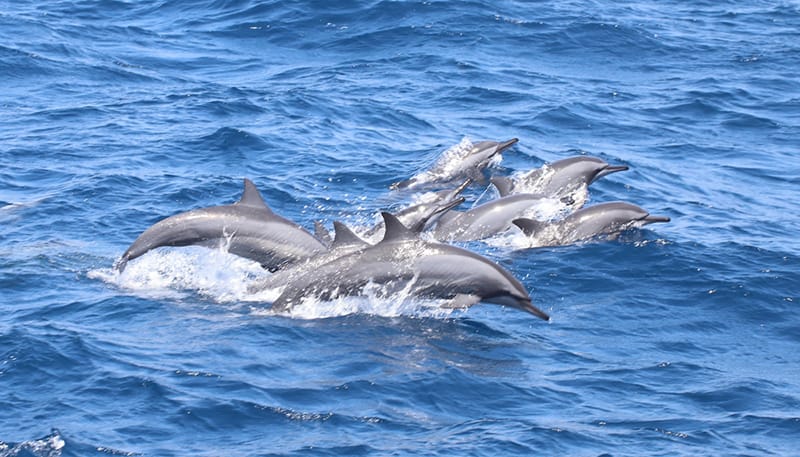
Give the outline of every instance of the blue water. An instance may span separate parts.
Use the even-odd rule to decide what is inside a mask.
[[[479,0],[463,2],[84,1],[0,1],[0,456],[511,455],[797,455],[800,433],[800,215],[800,5],[795,1],[528,2]],[[143,230],[169,214],[238,200],[243,176],[253,179],[275,211],[310,228],[314,220],[363,223],[411,198],[388,192],[390,183],[413,176],[465,137],[469,140],[520,138],[492,173],[511,174],[580,153],[631,167],[591,185],[590,203],[624,199],[673,220],[625,235],[617,241],[521,250],[495,243],[470,243],[466,246],[499,262],[525,283],[535,304],[553,316],[551,322],[490,304],[444,314],[381,302],[350,308],[319,304],[319,315],[273,316],[268,304],[247,298],[243,282],[259,272],[253,265],[221,252],[195,248],[161,250],[131,263],[134,274],[121,279],[110,266]]]

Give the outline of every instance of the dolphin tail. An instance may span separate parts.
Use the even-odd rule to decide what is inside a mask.
[[[512,223],[521,229],[526,236],[532,236],[539,232],[543,229],[545,224],[539,221],[533,219],[525,218],[520,218],[512,221]]]
[[[119,272],[120,273],[122,273],[125,269],[130,258],[128,254],[127,253],[124,255],[115,262],[113,268]]]

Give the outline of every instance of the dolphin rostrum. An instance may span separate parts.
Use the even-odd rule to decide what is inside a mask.
[[[459,179],[468,178],[478,182],[484,182],[483,169],[487,167],[491,161],[505,150],[519,141],[516,137],[503,142],[489,141],[481,141],[464,148],[458,147],[448,150],[427,170],[420,173],[409,179],[392,184],[391,189],[403,189],[415,187],[419,185],[435,183],[446,183]]]
[[[562,220],[553,222],[544,222],[522,218],[512,222],[523,231],[527,236],[536,238],[538,245],[544,246],[563,245],[585,240],[600,236],[613,238],[617,236],[623,231],[644,226],[652,223],[669,222],[671,218],[664,216],[654,216],[638,206],[624,202],[603,203],[580,209]]]
[[[589,156],[575,156],[556,161],[537,169],[532,170],[515,178],[507,177],[494,177],[490,180],[497,188],[501,196],[517,193],[528,192],[540,193],[549,197],[565,197],[579,189],[589,185],[598,179],[611,173],[628,170],[627,166],[612,166],[600,158]]]
[[[407,290],[414,297],[450,300],[450,307],[465,308],[482,301],[508,306],[528,312],[545,320],[550,320],[548,315],[532,305],[530,297],[522,284],[503,268],[485,258],[467,250],[444,244],[424,241],[392,215],[384,212],[383,216],[386,229],[384,237],[378,244],[337,258],[330,262],[310,270],[287,284],[282,293],[273,303],[272,308],[278,312],[286,311],[299,304],[305,297],[315,297],[322,300],[330,300],[343,296],[355,296],[363,294],[368,284],[379,285],[386,293],[396,290]]]
[[[317,239],[298,225],[274,213],[266,204],[256,187],[249,179],[245,179],[243,195],[238,202],[228,205],[197,209],[172,216],[158,222],[143,232],[125,252],[115,266],[121,273],[129,261],[136,258],[153,249],[164,246],[180,246],[197,245],[211,247],[226,245],[230,253],[259,262],[266,268],[272,271],[326,251],[326,247]]]

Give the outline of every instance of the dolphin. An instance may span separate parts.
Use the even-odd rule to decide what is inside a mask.
[[[450,300],[449,307],[465,308],[482,301],[511,307],[525,311],[545,320],[550,320],[548,315],[532,305],[530,297],[522,284],[503,268],[483,257],[461,248],[423,240],[391,214],[385,212],[381,214],[386,228],[384,238],[375,245],[335,259],[330,262],[308,271],[287,284],[280,296],[273,302],[272,309],[277,312],[287,311],[307,297],[329,300],[344,296],[363,295],[368,284],[380,285],[384,291],[407,290],[415,297]]]
[[[452,148],[444,153],[429,169],[416,175],[410,179],[394,183],[389,188],[394,189],[403,189],[415,187],[423,184],[442,183],[450,182],[459,179],[468,178],[478,182],[484,182],[483,169],[487,167],[491,160],[519,141],[516,137],[506,141],[499,142],[493,141],[482,141],[473,144],[468,148]]]
[[[325,245],[298,225],[274,213],[267,205],[251,180],[245,178],[243,195],[239,201],[230,205],[202,208],[174,215],[158,222],[143,232],[124,253],[114,267],[121,273],[130,261],[153,249],[164,246],[181,246],[196,245],[212,247],[227,243],[229,252],[258,262],[271,271],[327,251]]]
[[[410,228],[415,231],[420,232],[424,230],[435,223],[442,214],[464,202],[464,198],[459,196],[472,181],[468,178],[460,185],[454,189],[444,190],[433,193],[433,198],[408,207],[393,213],[405,226]],[[383,229],[383,221],[382,221],[365,232],[364,236],[371,238]]]
[[[505,196],[485,203],[463,212],[451,210],[440,216],[433,233],[436,240],[456,242],[479,240],[507,231],[513,227],[512,221],[523,216],[546,197],[540,194],[521,193]]]
[[[516,178],[504,177],[493,177],[491,181],[503,196],[518,192],[534,192],[553,197],[562,197],[574,192],[582,187],[586,187],[601,177],[617,172],[628,170],[628,167],[623,165],[613,166],[601,159],[590,156],[575,156],[556,161],[537,169],[532,170]]]
[[[616,237],[623,231],[644,226],[648,224],[669,222],[671,218],[664,216],[654,216],[638,206],[624,202],[610,202],[595,205],[581,209],[559,221],[549,223],[523,218],[517,219],[512,222],[524,232],[528,237],[534,237],[543,245],[564,245],[594,238],[599,236]]]

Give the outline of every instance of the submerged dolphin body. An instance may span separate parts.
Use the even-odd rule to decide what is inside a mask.
[[[276,214],[267,206],[256,187],[249,179],[245,179],[243,194],[239,202],[229,205],[197,209],[172,216],[158,222],[143,232],[125,252],[115,266],[121,273],[128,262],[153,249],[164,246],[180,246],[197,245],[211,247],[227,244],[230,253],[259,262],[267,269],[274,270],[324,252],[328,249],[317,239],[298,225]]]
[[[472,144],[469,149],[454,148],[446,152],[427,170],[409,179],[392,184],[391,189],[403,189],[415,187],[419,185],[437,183],[445,183],[460,179],[468,178],[478,182],[484,182],[483,170],[494,158],[519,141],[516,137],[503,142],[483,141]]]
[[[527,236],[536,237],[540,245],[561,245],[573,243],[601,236],[614,237],[626,230],[641,227],[648,224],[671,221],[669,217],[651,215],[645,210],[635,205],[624,202],[609,202],[583,208],[568,216],[561,221],[551,222],[542,222],[531,219],[522,218],[513,221]]]
[[[528,312],[545,320],[550,320],[548,315],[532,305],[530,297],[522,284],[503,268],[485,258],[464,249],[439,243],[426,242],[388,213],[382,213],[386,229],[384,239],[376,245],[337,258],[325,264],[306,272],[287,284],[281,295],[274,302],[272,308],[278,312],[286,311],[299,304],[307,297],[329,300],[344,296],[362,295],[369,284],[379,285],[386,294],[398,290],[406,290],[414,297],[450,300],[450,307],[465,308],[482,301],[508,306]]]
[[[556,161],[537,169],[532,170],[516,178],[504,177],[493,177],[491,181],[497,188],[502,196],[520,192],[535,192],[551,197],[565,197],[579,189],[589,185],[598,179],[611,173],[628,170],[628,166],[613,166],[601,159],[590,156],[576,156]]]
[[[512,221],[521,217],[533,207],[544,199],[544,195],[534,194],[513,194],[490,201],[464,212],[456,211],[449,211],[441,216],[433,232],[435,238],[442,241],[458,242],[480,240],[507,231],[513,227]]]

